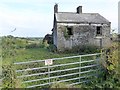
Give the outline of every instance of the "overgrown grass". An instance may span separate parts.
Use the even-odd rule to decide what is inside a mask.
[[[32,40],[22,39],[17,38],[11,37],[13,38],[3,37],[2,43],[3,49],[2,47],[3,64],[7,64],[15,62],[23,61],[36,60],[46,59],[53,58],[61,57],[65,56],[76,55],[76,54],[71,53],[73,54],[65,53],[67,54],[53,52],[49,49],[52,49],[48,47],[48,49],[42,42],[42,40],[38,41],[39,40],[30,41]]]
[[[40,39],[40,42],[38,39],[34,39],[30,40],[32,39],[20,38],[13,37],[9,36],[11,37],[3,37],[2,40],[2,53],[3,61],[2,59],[3,63],[2,61],[3,66],[2,64],[3,70],[3,79],[4,77],[3,83],[3,87],[6,88],[13,88],[18,86],[14,85],[16,82],[16,84],[21,82],[22,81],[18,81],[20,80],[16,78],[15,68],[13,63],[16,62],[28,61],[33,60],[31,61],[36,60],[40,60],[53,58],[64,57],[64,56],[77,55],[75,54],[70,53],[72,54],[67,53],[69,54],[59,53],[53,52],[51,51],[52,49],[46,45],[42,43],[42,39]],[[19,84],[20,86],[17,87],[23,87],[24,85],[23,86]],[[10,67],[13,66],[14,68]]]
[[[40,60],[54,58],[69,56],[77,55],[81,54],[92,53],[100,52],[100,50],[93,46],[86,46],[82,47],[82,48],[78,46],[79,47],[74,47],[73,49],[69,50],[67,50],[64,52],[59,53],[55,50],[53,45],[49,45],[45,44],[42,43],[42,39],[29,39],[23,38],[7,37],[3,37],[2,42],[2,48],[3,66],[3,74],[5,78],[3,81],[3,87],[9,88],[13,88],[18,86],[19,87],[25,87],[20,84],[21,82],[18,78],[17,80],[15,74],[14,69],[15,68],[10,66],[12,66],[14,62],[28,61],[32,60]],[[104,72],[103,73],[101,77],[104,77],[102,78],[96,78],[94,82],[87,84],[83,84],[75,86],[78,87],[84,88],[87,87],[88,89],[91,88],[94,90],[98,88],[113,88],[115,87],[120,88],[120,78],[119,80],[120,74],[120,60],[118,60],[117,68],[115,67],[107,66],[104,68],[108,68],[108,71],[110,68],[110,71],[113,70],[113,72],[116,71],[118,72],[118,74],[112,73],[112,74]],[[112,61],[114,66],[116,65],[116,62],[113,61],[117,60],[113,49],[113,53],[110,54],[113,55],[109,60],[111,63]],[[58,84],[50,86],[52,87],[61,87],[63,85],[64,87],[64,85],[60,83],[60,85]],[[63,62],[65,63],[69,61],[67,60]],[[62,62],[57,62],[60,63]],[[73,67],[75,66],[70,66]],[[55,68],[58,69],[60,68]],[[118,52],[120,52],[119,50]],[[53,69],[55,69],[54,67]],[[106,75],[104,75],[105,73]],[[107,77],[105,76],[107,75]],[[7,77],[9,78],[6,78]],[[66,85],[65,86],[66,88]]]

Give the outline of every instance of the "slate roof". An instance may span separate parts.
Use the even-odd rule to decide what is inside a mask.
[[[84,23],[99,24],[109,24],[110,22],[102,16],[100,14],[96,13],[83,13],[77,14],[79,13],[65,12],[57,12],[59,13],[55,13],[56,21],[62,23],[62,22],[67,23]]]

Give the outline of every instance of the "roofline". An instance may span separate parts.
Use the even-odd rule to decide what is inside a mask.
[[[59,13],[67,13],[78,14],[77,12],[56,12]],[[82,14],[100,14],[98,13],[79,13]]]
[[[97,14],[101,15],[98,13],[83,13],[71,12],[58,12],[54,14],[65,13],[77,14]]]
[[[83,24],[111,24],[111,22],[105,23],[101,23],[89,22],[79,22],[67,21],[55,21],[58,23],[70,23]]]

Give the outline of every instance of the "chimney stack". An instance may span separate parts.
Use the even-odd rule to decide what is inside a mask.
[[[78,14],[82,13],[82,6],[78,6],[77,8],[77,12]]]
[[[57,13],[58,11],[58,4],[55,4],[54,7],[54,13]]]

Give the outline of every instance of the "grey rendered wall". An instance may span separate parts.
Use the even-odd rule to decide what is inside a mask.
[[[64,34],[65,26],[69,26],[69,25],[68,23],[67,25],[61,24],[57,24],[57,39],[58,37],[57,44],[57,48],[59,51],[63,51],[65,49],[70,49],[75,46],[82,45],[90,44],[93,45],[100,46],[100,38],[102,38],[102,44],[104,48],[105,46],[109,45],[110,41],[110,37],[109,39],[110,33],[110,26],[108,25],[102,25],[102,31],[103,35],[101,37],[97,37],[96,34],[96,25],[88,25],[90,24],[82,25],[78,24],[70,25],[71,26],[73,26],[73,35],[71,35],[69,39],[66,39],[64,36]]]

